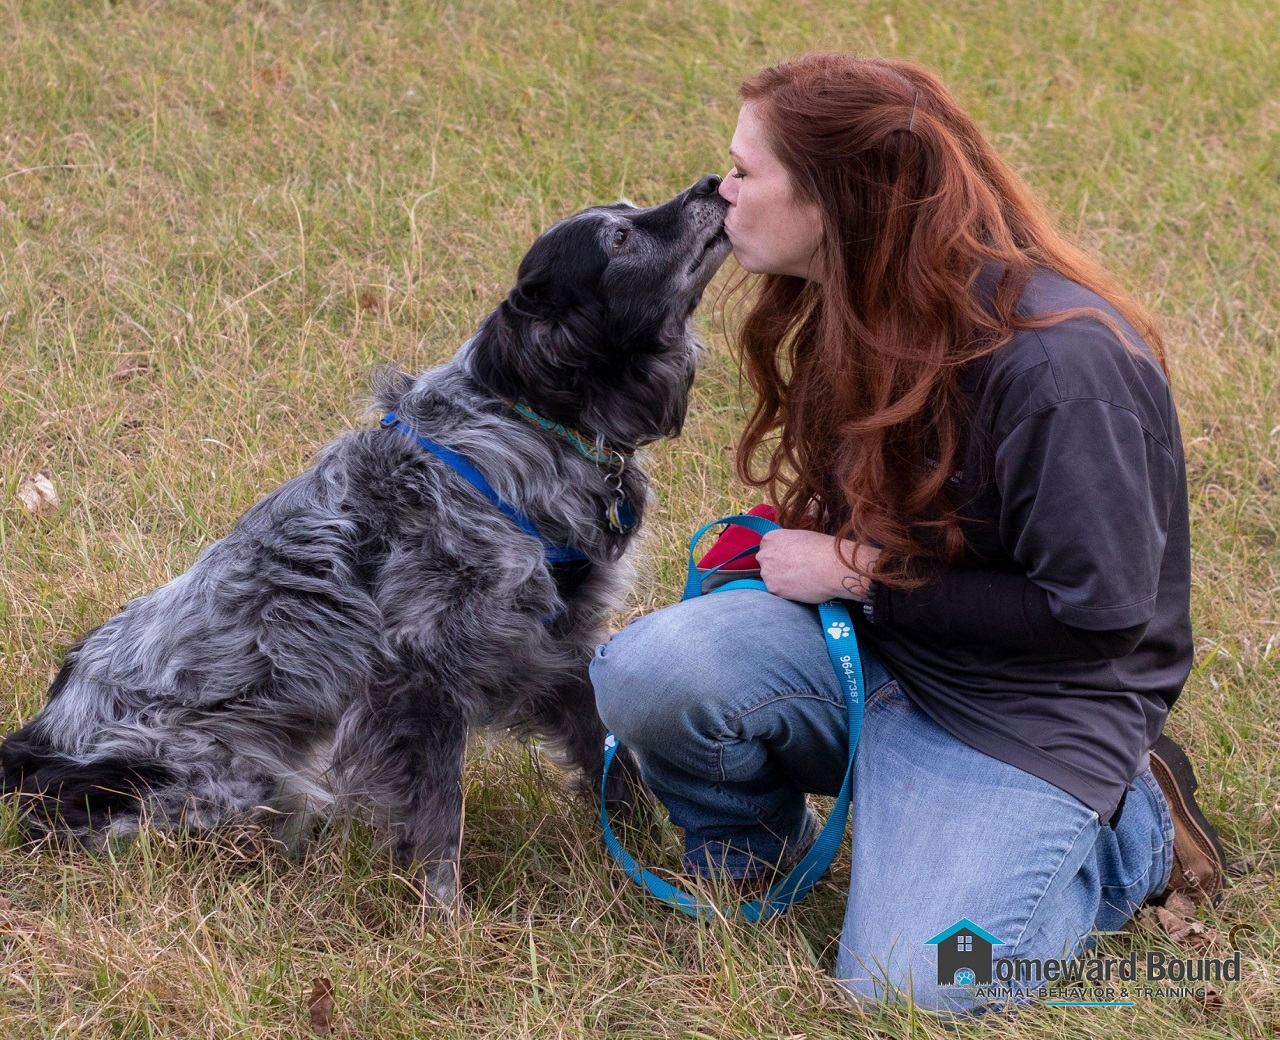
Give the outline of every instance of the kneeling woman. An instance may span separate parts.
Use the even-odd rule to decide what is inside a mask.
[[[602,719],[639,757],[644,778],[685,832],[685,870],[763,883],[800,854],[817,829],[804,792],[835,794],[847,763],[845,709],[812,604],[837,596],[854,601],[867,670],[867,714],[855,770],[852,879],[836,970],[850,996],[959,1012],[974,1007],[974,993],[938,972],[937,941],[964,918],[998,941],[995,958],[1070,957],[1087,947],[1091,931],[1119,928],[1144,901],[1176,888],[1212,899],[1223,877],[1215,833],[1193,803],[1191,765],[1161,730],[1192,664],[1188,506],[1179,427],[1154,322],[1108,275],[1056,231],[1027,190],[932,73],[905,62],[818,54],[748,79],[721,192],[730,204],[725,227],[741,267],[761,277],[736,345],[756,401],[737,453],[739,476],[777,501],[783,529],[765,535],[757,560],[769,592],[725,591],[638,618],[599,649],[591,669]]]

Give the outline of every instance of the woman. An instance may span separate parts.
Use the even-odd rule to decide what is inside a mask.
[[[852,881],[835,971],[850,996],[959,1012],[985,1000],[938,969],[947,930],[966,918],[998,958],[1070,957],[1088,948],[1090,931],[1119,928],[1144,901],[1176,888],[1213,898],[1222,887],[1221,849],[1191,796],[1196,783],[1184,755],[1160,731],[1192,664],[1187,496],[1180,436],[1154,321],[1098,266],[1065,240],[934,75],[907,62],[820,54],[765,70],[746,82],[722,194],[729,204],[725,227],[740,266],[760,279],[736,343],[756,401],[737,453],[739,476],[777,502],[783,529],[764,536],[757,562],[769,592],[726,591],[640,617],[599,649],[591,669],[602,719],[639,757],[644,778],[685,832],[685,870],[763,884],[798,857],[817,829],[803,792],[835,794],[848,761],[843,702],[811,604],[838,596],[855,604],[866,673],[867,713],[855,769]]]

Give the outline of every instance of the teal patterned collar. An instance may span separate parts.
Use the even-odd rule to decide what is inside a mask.
[[[543,417],[522,402],[516,401],[505,401],[510,407],[525,419],[543,428],[561,435],[584,457],[596,463],[614,465],[619,471],[627,465],[633,452],[623,452],[606,446],[600,447],[589,441],[576,429]]]

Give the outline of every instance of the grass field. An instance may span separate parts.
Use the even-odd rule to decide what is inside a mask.
[[[819,46],[903,56],[933,65],[1068,227],[1109,263],[1164,323],[1186,440],[1193,512],[1196,666],[1170,726],[1201,768],[1201,796],[1240,875],[1205,923],[1222,932],[1244,923],[1244,976],[1213,1000],[1151,1000],[1127,1010],[1034,1008],[1014,1020],[961,1024],[954,1033],[1013,1037],[1270,1037],[1280,1031],[1280,787],[1280,15],[1273,0],[860,2],[856,0],[346,2],[0,1],[0,729],[32,717],[66,646],[127,600],[166,581],[337,431],[362,423],[368,373],[379,362],[424,367],[447,357],[509,287],[517,260],[539,229],[566,212],[623,195],[651,204],[725,164],[738,80],[763,65]],[[0,839],[0,1037],[296,1037],[309,1034],[306,996],[318,976],[335,985],[334,1034],[347,1037],[796,1037],[953,1035],[907,1008],[855,1022],[827,977],[843,907],[847,858],[797,911],[769,925],[696,925],[642,900],[607,862],[588,806],[567,803],[525,748],[478,742],[468,765],[464,876],[472,916],[454,926],[423,924],[408,889],[359,835],[327,837],[301,866],[256,845],[147,837],[108,858],[21,850]],[[700,521],[750,499],[731,477],[731,448],[743,416],[723,332],[704,306],[708,349],[684,437],[649,453],[660,499],[630,610],[641,613],[676,599],[683,537]],[[51,516],[31,517],[14,496],[20,479],[48,466],[62,504]],[[1147,933],[1107,941],[1113,953],[1172,940]],[[675,848],[666,831],[640,842],[653,859]]]

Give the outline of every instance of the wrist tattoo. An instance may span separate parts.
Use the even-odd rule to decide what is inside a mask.
[[[841,587],[857,601],[865,601],[868,597],[869,590],[867,585],[861,576],[857,575],[846,575],[841,581]]]

